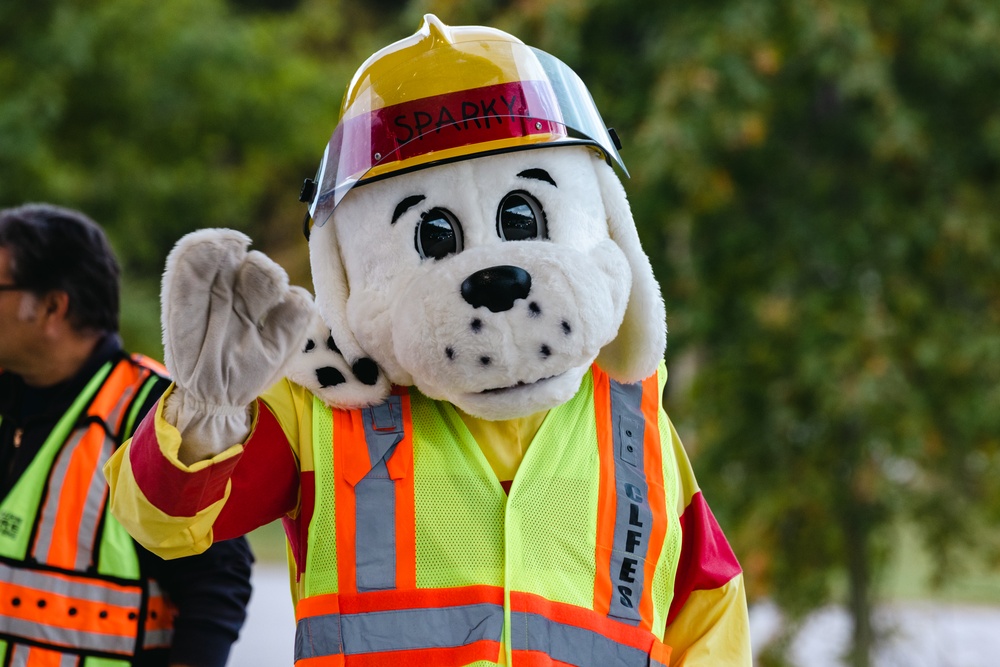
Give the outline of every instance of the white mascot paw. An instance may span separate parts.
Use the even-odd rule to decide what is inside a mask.
[[[307,389],[330,407],[348,409],[366,407],[380,403],[388,397],[391,387],[387,377],[371,360],[365,358],[351,366],[346,360],[334,340],[330,330],[318,310],[314,310],[313,316],[308,326],[307,336],[298,353],[291,357],[285,369],[285,378]]]

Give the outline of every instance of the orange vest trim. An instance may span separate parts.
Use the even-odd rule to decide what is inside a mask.
[[[659,384],[655,374],[640,384],[625,385],[612,381],[606,373],[593,366],[594,400],[600,468],[597,526],[596,571],[594,590],[594,610],[601,614],[638,625],[646,631],[653,632],[653,608],[652,583],[666,535],[667,517],[665,494],[662,484],[662,459],[659,434]]]
[[[505,589],[486,585],[436,589],[415,589],[415,528],[412,427],[409,394],[396,391],[384,404],[362,410],[333,410],[334,489],[337,514],[338,593],[306,597],[297,602],[296,667],[346,667],[432,665],[456,667],[478,661],[499,662],[504,623]],[[593,609],[553,601],[536,594],[509,590],[510,649],[518,665],[622,664],[667,667],[671,651],[653,630],[653,580],[665,541],[668,517],[663,479],[659,426],[659,382],[655,375],[639,384],[625,385],[615,382],[595,366],[593,370],[597,445],[600,464]]]
[[[113,452],[117,428],[126,408],[151,371],[120,361],[105,380],[87,411],[87,415],[99,419],[88,424],[83,432],[74,432],[54,463],[49,493],[40,512],[40,520],[32,555],[38,562],[68,570],[83,570],[90,564],[107,493],[101,465]],[[51,539],[56,535],[76,535],[78,539]]]
[[[413,467],[412,427],[409,395],[394,394],[385,404],[361,410],[333,410],[334,438],[341,442],[333,448],[335,459],[335,499],[338,515],[353,518],[338,524],[337,542],[339,590],[343,593],[369,592],[378,588],[408,589],[416,587],[415,520],[415,501]],[[367,495],[371,486],[376,486],[370,492],[391,494],[395,518],[391,544],[380,545],[382,550],[365,549],[365,553],[377,552],[385,558],[393,558],[390,572],[378,564],[359,563],[357,559],[359,539],[365,540],[364,533],[371,522],[392,521],[391,517],[380,511],[368,521],[354,521],[358,511],[358,494]],[[368,444],[374,440],[381,440],[380,448]]]
[[[488,586],[470,586],[446,589],[418,589],[378,591],[346,595],[330,594],[306,598],[297,603],[296,667],[326,667],[337,665],[352,667],[383,666],[390,662],[394,665],[457,667],[481,660],[496,662],[499,656],[503,621],[503,588]]]
[[[68,655],[76,662],[75,653],[130,657],[137,651],[137,638],[142,635],[144,648],[168,646],[172,637],[174,607],[162,594],[156,581],[114,581],[88,574],[93,565],[105,513],[108,491],[101,467],[113,452],[128,411],[153,373],[150,367],[162,366],[138,355],[117,362],[104,380],[90,404],[53,460],[46,483],[48,491],[38,512],[34,539],[28,550],[32,560],[45,567],[0,563],[0,626],[10,642],[14,664],[30,666],[62,665]],[[18,643],[18,637],[49,648]],[[61,648],[73,650],[73,654],[61,652]],[[138,626],[146,611],[142,629]]]

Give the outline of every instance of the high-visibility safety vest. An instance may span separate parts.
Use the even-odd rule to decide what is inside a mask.
[[[173,609],[156,582],[143,576],[133,540],[107,510],[108,487],[101,468],[124,437],[131,432],[138,412],[158,378],[152,371],[167,374],[161,364],[140,355],[107,362],[89,382],[57,424],[21,478],[0,505],[0,650],[1,664],[13,667],[127,667],[138,650],[168,647],[172,637]]]
[[[677,513],[678,478],[670,447],[669,425],[660,405],[662,387],[656,375],[633,385],[618,384],[594,365],[573,400],[549,411],[518,469],[508,496],[452,405],[428,399],[415,390],[397,389],[387,402],[370,409],[345,411],[314,404],[315,505],[309,527],[303,596],[296,606],[296,667],[407,665],[573,665],[668,666],[671,649],[662,642],[682,542]]]

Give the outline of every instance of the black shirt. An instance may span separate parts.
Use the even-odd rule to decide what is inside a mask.
[[[172,560],[163,560],[136,544],[139,561],[144,573],[158,580],[178,609],[171,650],[148,651],[137,656],[134,667],[164,667],[170,662],[200,667],[223,667],[245,619],[245,609],[251,593],[250,575],[253,557],[245,537],[215,543],[204,554]],[[5,498],[40,450],[49,434],[96,372],[108,361],[116,361],[125,354],[118,335],[109,335],[103,339],[77,376],[57,385],[40,389],[26,386],[18,375],[0,372],[0,498]],[[155,404],[169,384],[169,379],[161,378],[148,395],[136,418],[136,424]]]

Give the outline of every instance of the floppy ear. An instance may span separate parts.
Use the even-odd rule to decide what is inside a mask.
[[[314,226],[310,232],[309,246],[310,262],[316,298],[316,303],[341,353],[360,381],[369,386],[375,385],[380,375],[378,365],[365,353],[349,327],[346,313],[349,290],[333,219],[320,226]]]
[[[611,378],[624,383],[638,382],[654,374],[665,353],[667,331],[663,299],[649,260],[641,246],[623,186],[609,165],[601,163],[596,168],[611,237],[623,251],[631,268],[632,276],[632,288],[622,324],[615,339],[605,346],[598,355],[597,363]]]

